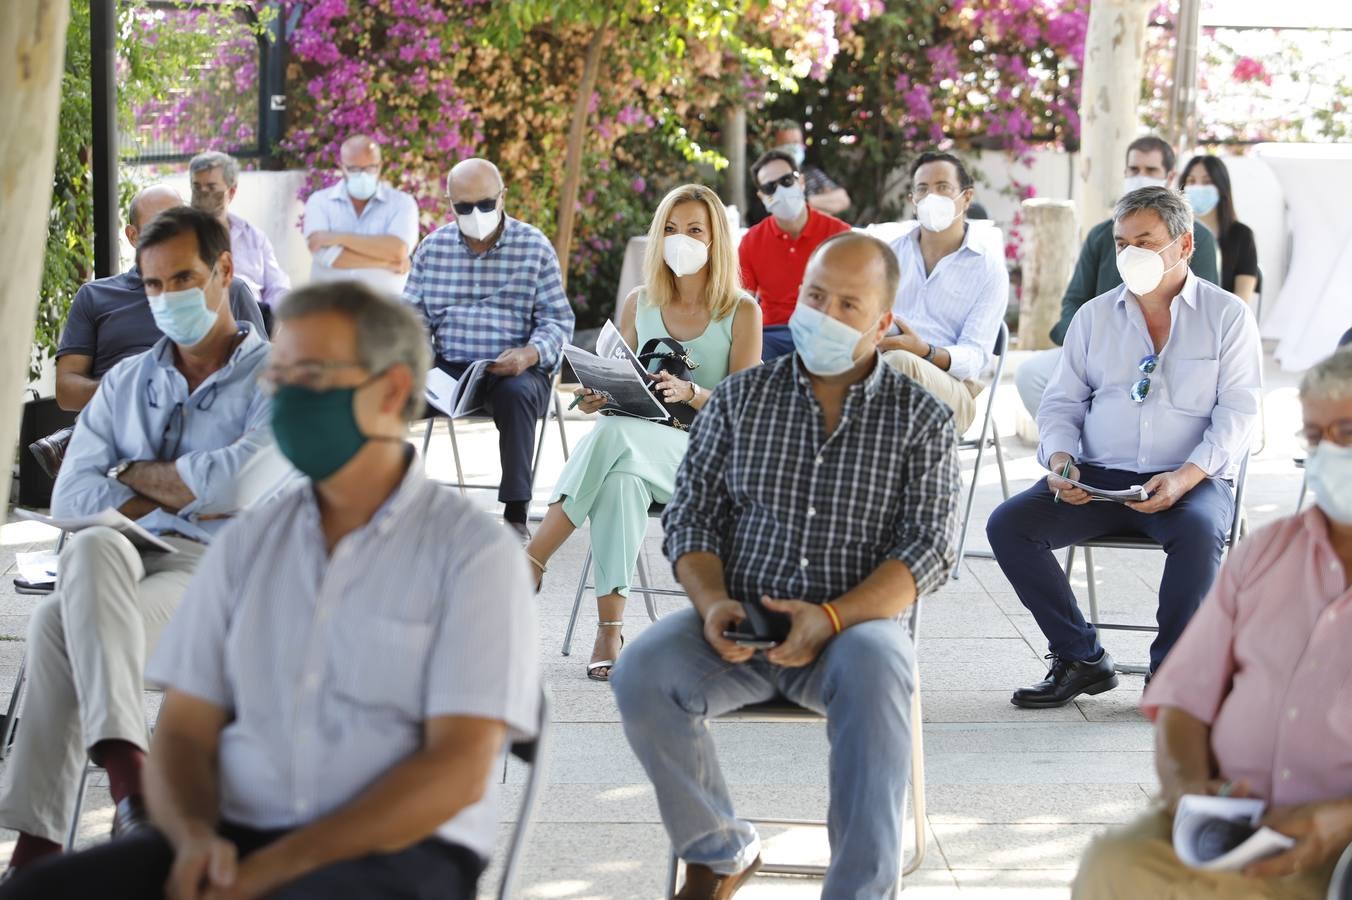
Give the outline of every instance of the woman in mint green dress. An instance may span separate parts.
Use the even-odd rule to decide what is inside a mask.
[[[740,289],[737,258],[723,204],[708,187],[688,184],[670,192],[661,202],[649,231],[644,284],[624,299],[616,317],[620,333],[635,352],[653,337],[672,337],[682,344],[696,363],[687,382],[662,372],[657,378],[659,395],[664,402],[702,408],[716,384],[731,373],[759,364],[761,356],[761,313],[754,299]],[[669,502],[676,472],[688,446],[687,432],[662,424],[621,416],[604,416],[571,456],[563,469],[547,514],[525,551],[542,579],[551,555],[589,517],[600,622],[587,677],[605,682],[622,646],[622,616],[631,578],[646,531],[650,504]],[[582,390],[581,409],[593,413],[604,405],[603,399]]]

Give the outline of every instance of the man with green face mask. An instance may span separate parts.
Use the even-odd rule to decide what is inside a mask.
[[[272,399],[272,422],[279,448],[309,480],[269,504],[241,516],[206,553],[188,603],[171,622],[146,674],[167,689],[148,764],[153,829],[17,878],[13,897],[90,897],[112,882],[121,896],[330,898],[431,896],[469,900],[498,836],[498,774],[509,742],[534,736],[540,695],[533,602],[526,560],[511,535],[461,497],[426,477],[406,437],[408,420],[422,408],[424,374],[430,366],[428,338],[414,312],[354,281],[297,289],[280,306],[278,340],[260,382]]]

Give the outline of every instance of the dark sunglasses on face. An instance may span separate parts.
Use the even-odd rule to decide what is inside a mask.
[[[477,201],[465,202],[457,202],[451,203],[456,214],[460,216],[466,216],[472,214],[476,209],[481,212],[487,213],[493,211],[497,204],[498,197],[494,196]]]
[[[793,172],[759,185],[758,188],[760,192],[767,196],[773,196],[779,188],[789,188],[794,186],[799,176],[799,172]]]

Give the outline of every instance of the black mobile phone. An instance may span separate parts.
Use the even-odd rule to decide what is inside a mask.
[[[770,637],[731,630],[724,630],[723,637],[741,646],[754,648],[759,650],[770,649],[778,645],[778,641]]]

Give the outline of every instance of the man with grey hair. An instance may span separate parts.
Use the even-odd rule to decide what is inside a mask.
[[[386,293],[399,295],[409,275],[410,254],[419,241],[419,211],[415,198],[381,180],[383,168],[380,144],[365,134],[354,134],[343,142],[339,151],[341,180],[310,195],[305,206],[303,230],[313,257],[311,277],[313,281],[356,279]]]
[[[536,734],[541,687],[536,651],[534,601],[523,553],[512,538],[456,493],[427,479],[406,437],[408,419],[422,407],[421,384],[429,364],[426,334],[413,311],[357,282],[312,285],[289,294],[279,311],[280,330],[260,382],[271,397],[277,446],[309,480],[266,506],[238,517],[208,550],[146,673],[167,691],[146,765],[151,828],[54,864],[28,870],[0,889],[0,898],[94,897],[112,883],[120,896],[313,898],[432,897],[469,900],[497,838],[499,774],[509,744]]]
[[[1161,544],[1168,557],[1159,590],[1158,634],[1150,650],[1150,671],[1159,667],[1215,578],[1233,513],[1232,481],[1247,452],[1258,409],[1261,349],[1255,320],[1239,298],[1196,276],[1187,266],[1193,251],[1192,210],[1179,191],[1150,185],[1130,192],[1119,201],[1112,216],[1118,268],[1124,284],[1090,301],[1077,312],[1067,332],[1063,355],[1039,408],[1039,460],[1053,474],[996,508],[986,528],[996,560],[1048,639],[1052,662],[1046,680],[1014,693],[1012,703],[1029,709],[1062,706],[1082,693],[1096,694],[1117,686],[1116,666],[1080,613],[1073,590],[1051,551],[1108,534],[1143,534]],[[1147,500],[1099,503],[1070,480],[1108,491],[1143,486]]]
[[[253,290],[266,318],[270,320],[272,311],[291,286],[289,278],[279,265],[270,239],[260,230],[229,210],[238,188],[239,164],[231,155],[212,150],[198,155],[189,162],[192,205],[218,218],[229,229],[232,257],[235,261],[236,276],[244,280]]]
[[[575,318],[563,288],[558,258],[548,239],[537,228],[505,214],[506,188],[498,168],[487,159],[469,158],[454,165],[448,177],[448,192],[456,220],[434,231],[418,248],[403,295],[418,311],[431,331],[437,366],[457,380],[476,361],[489,360],[484,400],[498,430],[502,476],[499,491],[506,521],[525,541],[530,539],[526,515],[532,492],[532,450],[537,422],[547,409],[553,374],[559,365],[563,343],[571,340]]]
[[[1308,475],[1316,505],[1257,530],[1234,549],[1222,567],[1214,587],[1142,698],[1142,710],[1153,720],[1161,803],[1125,827],[1100,836],[1085,853],[1072,891],[1076,900],[1126,900],[1141,897],[1184,897],[1194,900],[1248,897],[1324,900],[1336,859],[1352,840],[1352,658],[1352,591],[1352,349],[1343,348],[1312,368],[1301,382],[1300,397]],[[1172,849],[1170,834],[1179,798],[1191,794],[1226,794],[1235,789],[1268,803],[1263,825],[1293,838],[1293,846],[1234,872],[1203,871],[1185,866]]]

